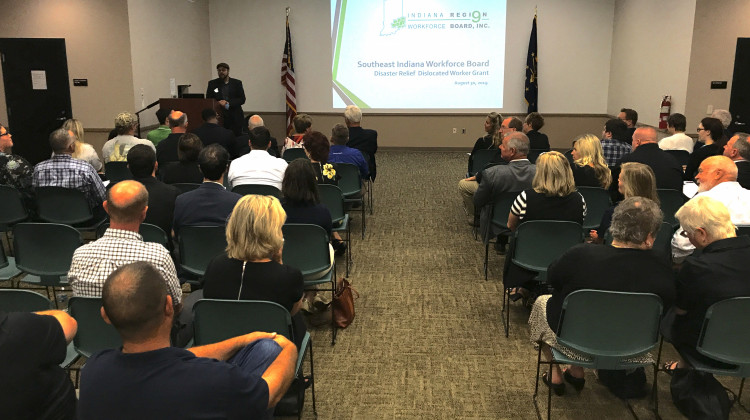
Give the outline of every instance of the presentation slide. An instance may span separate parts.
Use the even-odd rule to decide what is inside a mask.
[[[380,109],[449,109],[502,108],[506,25],[506,0],[501,0],[332,0],[331,6],[332,60],[332,107],[338,109],[354,104],[361,108]]]

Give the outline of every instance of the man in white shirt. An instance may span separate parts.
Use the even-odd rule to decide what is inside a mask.
[[[250,184],[260,184],[273,186],[280,190],[287,165],[285,160],[270,155],[267,151],[270,145],[270,133],[268,129],[264,127],[257,127],[250,131],[250,138],[249,142],[251,150],[248,154],[234,160],[229,167],[228,180],[231,188],[237,185]]]
[[[723,156],[712,156],[702,161],[695,179],[699,185],[699,193],[695,196],[707,196],[723,203],[729,211],[732,223],[736,225],[750,225],[750,190],[743,189],[737,181],[737,167],[730,158]],[[679,228],[674,235],[672,241],[673,262],[680,263],[696,249],[683,232],[683,228]]]
[[[686,117],[682,114],[676,113],[669,116],[667,120],[668,127],[668,131],[671,135],[659,141],[659,148],[663,150],[683,150],[692,153],[695,142],[693,139],[685,134],[686,126]]]

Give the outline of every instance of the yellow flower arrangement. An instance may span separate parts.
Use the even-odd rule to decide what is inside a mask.
[[[333,168],[332,164],[325,164],[324,163],[322,172],[324,176],[325,176],[329,179],[333,179],[335,177],[336,173],[335,169]]]

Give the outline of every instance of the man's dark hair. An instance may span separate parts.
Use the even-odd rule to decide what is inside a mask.
[[[339,123],[332,128],[331,142],[336,145],[345,145],[349,138],[349,130],[347,126],[343,124]]]
[[[701,123],[705,129],[709,131],[711,139],[720,147],[722,147],[727,143],[728,139],[725,138],[723,125],[719,119],[710,117],[706,117],[701,120]]]
[[[626,120],[631,120],[633,125],[635,126],[637,122],[638,118],[638,114],[635,110],[627,108],[623,108],[619,111],[625,113],[625,116]]]
[[[156,117],[160,125],[167,125],[169,124],[165,121],[169,117],[170,110],[165,108],[159,108],[156,112]]]
[[[196,162],[199,154],[203,146],[202,142],[198,136],[192,133],[186,133],[179,137],[177,154],[180,162]]]
[[[268,148],[270,140],[270,131],[266,127],[262,126],[252,129],[249,133],[250,145],[253,150],[265,150]]]
[[[200,152],[198,158],[199,167],[205,178],[212,181],[218,181],[227,169],[230,158],[228,151],[222,146],[217,143],[213,143],[203,148]]]
[[[296,206],[305,206],[318,204],[320,200],[316,177],[315,173],[310,162],[306,159],[296,159],[289,163],[286,169],[282,183],[282,193],[286,201],[290,204]]]
[[[612,138],[620,141],[624,141],[627,135],[627,130],[628,128],[626,123],[619,119],[615,118],[608,120],[605,124],[605,132],[609,132],[612,134]]]
[[[154,151],[149,145],[139,144],[130,148],[127,155],[127,159],[128,167],[134,178],[144,178],[152,176],[155,167],[156,159],[156,155]]]
[[[207,108],[203,110],[202,109],[201,116],[203,121],[205,122],[212,118],[216,118],[217,116],[216,112],[212,109],[211,108]]]
[[[229,65],[226,63],[222,62],[216,65],[216,67],[217,71],[220,68],[224,68],[228,70],[230,69]]]
[[[515,129],[515,131],[520,132],[522,132],[523,128],[523,123],[519,118],[515,117],[514,117],[512,118],[511,118],[508,124],[508,127],[511,128]]]
[[[676,113],[670,115],[667,120],[668,126],[673,127],[675,131],[682,132],[686,132],[686,117],[682,114]]]
[[[121,336],[124,341],[140,341],[151,337],[163,322],[163,316],[166,303],[167,290],[165,281],[157,269],[149,263],[141,261],[121,266],[109,275],[103,286],[102,293],[102,305],[109,320]]]
[[[311,160],[322,163],[326,163],[328,160],[330,149],[330,145],[325,135],[317,131],[313,131],[303,136],[303,145],[310,155]]]
[[[528,114],[525,120],[525,123],[531,126],[533,130],[537,131],[541,129],[544,125],[544,119],[540,113],[536,112],[531,112],[533,113]]]

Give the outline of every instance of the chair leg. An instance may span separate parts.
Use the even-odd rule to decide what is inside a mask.
[[[534,393],[534,397],[536,397],[538,393],[539,381],[540,374],[541,354],[541,345],[540,343],[538,350],[537,364],[536,375],[535,388]]]
[[[658,390],[657,386],[658,382],[658,364],[654,364],[654,373],[653,382],[652,397],[654,405],[654,412],[657,419],[661,417],[659,415],[658,396]]]
[[[346,270],[346,274],[348,278],[349,274],[350,267],[352,263],[352,248],[351,231],[351,227],[349,223],[347,226],[347,245],[348,245],[347,249]]]
[[[335,317],[331,316],[331,321],[332,335],[331,344],[332,346],[336,344],[337,333],[337,329],[334,318]],[[332,279],[332,290],[331,288],[332,296],[332,302],[335,297],[336,289],[336,281],[335,275]]]
[[[484,274],[485,280],[488,280],[488,259],[489,241],[485,246],[484,266]]]
[[[313,412],[316,419],[317,417],[316,401],[315,390],[315,383],[313,349],[313,343],[310,339],[308,351],[309,349],[310,371],[310,376],[312,396]]]
[[[510,294],[510,289],[504,287],[503,306],[504,317],[503,321],[505,333],[505,337],[508,338],[509,334],[509,322],[510,300],[509,296]]]
[[[362,239],[365,239],[366,223],[366,208],[365,210],[366,205],[366,201],[363,197],[362,202],[361,210],[362,222]]]
[[[52,288],[51,286],[52,294],[52,299],[55,305],[55,309],[59,309],[59,303],[57,299],[55,290],[54,285]],[[50,286],[47,286],[47,294],[49,295]]]

